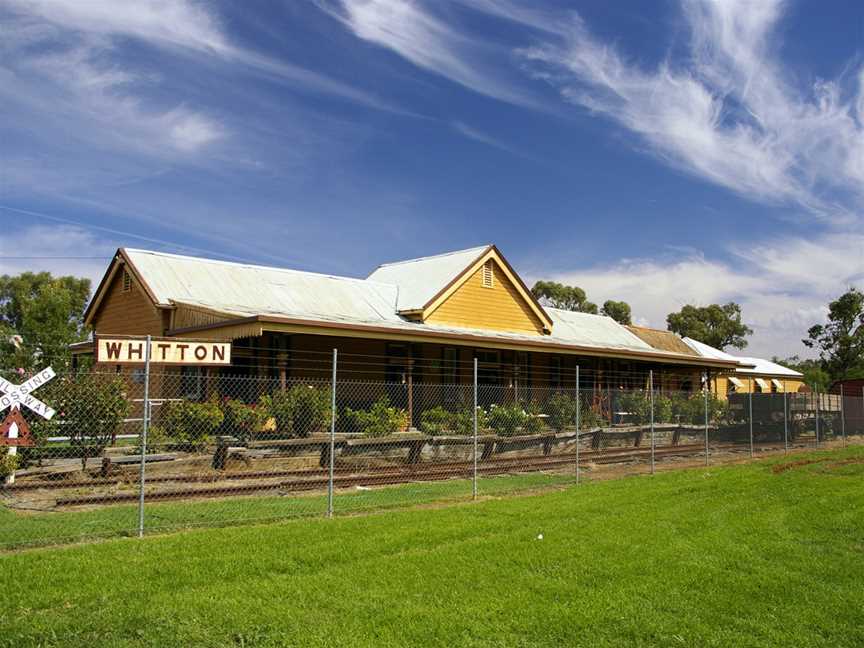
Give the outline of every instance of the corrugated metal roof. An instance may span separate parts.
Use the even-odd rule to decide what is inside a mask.
[[[803,374],[773,362],[760,358],[739,356],[735,356],[688,337],[684,337],[684,341],[703,357],[724,360],[731,360],[754,366],[750,367],[739,367],[735,370],[737,374],[754,375],[777,375],[801,378]]]
[[[186,303],[223,311],[257,314],[288,314],[292,316],[368,322],[402,321],[396,312],[396,286],[367,280],[161,253],[126,248],[126,254],[161,304]]]
[[[647,351],[655,351],[650,345],[640,339],[626,328],[610,317],[546,307],[546,310],[553,322],[552,334],[547,337],[564,343],[611,348]]]
[[[473,335],[490,339],[514,342],[525,341],[615,350],[660,353],[623,326],[608,317],[551,308],[545,309],[553,322],[552,335],[533,335],[429,324],[412,321],[397,314],[397,301],[402,287],[382,282],[378,271],[372,274],[378,279],[358,279],[125,248],[125,254],[160,303],[201,307],[225,314],[226,320],[257,316],[269,316],[310,320],[322,323],[348,323],[372,325],[415,334],[426,331]],[[462,251],[453,255],[457,258],[433,263],[439,273],[445,265],[456,275],[481,254],[485,247]]]
[[[754,368],[738,368],[735,373],[744,374],[779,375],[802,378],[803,374],[773,362],[760,358],[750,357],[734,356],[738,361],[754,365]]]
[[[381,282],[398,286],[399,291],[397,309],[401,311],[417,310],[421,309],[459,274],[491,246],[487,245],[453,252],[381,265],[368,276],[368,280]]]

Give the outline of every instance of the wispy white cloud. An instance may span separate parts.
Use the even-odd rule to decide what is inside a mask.
[[[655,154],[681,169],[759,202],[796,205],[836,223],[856,222],[864,201],[864,123],[861,118],[862,84],[851,88],[841,79],[817,81],[811,88],[797,89],[775,54],[779,44],[775,29],[786,5],[779,0],[767,0],[757,3],[737,0],[726,2],[682,2],[682,8],[690,29],[689,54],[682,63],[665,62],[651,70],[630,61],[616,48],[595,38],[581,19],[573,17],[567,37],[520,50],[523,58],[534,65],[534,74],[556,86],[566,100],[611,119],[641,137]]]
[[[172,152],[195,153],[227,135],[217,118],[210,116],[203,110],[196,110],[181,104],[167,109],[147,108],[139,92],[142,85],[148,85],[148,79],[114,62],[111,42],[101,38],[89,38],[70,46],[60,48],[51,53],[23,56],[10,65],[13,82],[0,92],[19,102],[28,100],[37,105],[44,105],[49,98],[63,100],[64,110],[59,113],[62,118],[89,123],[97,126],[101,132],[100,140],[104,146],[112,141],[141,151],[164,155]]]
[[[202,4],[186,0],[137,0],[133,2],[116,2],[109,0],[0,0],[0,8],[5,7],[20,19],[16,30],[23,26],[29,34],[38,34],[40,25],[33,25],[28,19],[51,25],[78,36],[113,38],[118,36],[134,38],[154,45],[202,55],[212,63],[240,65],[260,73],[290,82],[295,90],[325,94],[376,109],[400,113],[407,112],[374,94],[316,71],[286,61],[275,59],[236,45],[226,34],[217,14]]]
[[[559,273],[555,278],[584,287],[592,300],[622,299],[632,304],[634,315],[647,325],[666,328],[666,315],[689,303],[700,305],[736,301],[742,305],[744,320],[755,329],[747,352],[763,356],[803,354],[801,341],[810,325],[825,320],[827,303],[851,286],[864,287],[864,235],[826,234],[811,239],[781,238],[768,244],[740,245],[729,251],[729,261],[708,257],[695,251],[676,251],[659,258],[625,259],[613,264],[569,270]]]
[[[452,123],[452,128],[457,132],[467,138],[498,150],[522,157],[525,157],[522,153],[496,138],[459,120]]]
[[[13,275],[28,271],[49,271],[56,275],[70,275],[89,278],[94,289],[100,279],[117,246],[113,241],[76,226],[68,225],[43,225],[39,224],[13,231],[5,230],[0,236],[0,275],[6,274]]]
[[[500,66],[500,57],[510,55],[506,48],[479,40],[451,22],[437,16],[430,8],[412,0],[338,0],[338,6],[324,5],[331,15],[337,18],[360,39],[385,47],[417,66],[448,79],[478,93],[513,104],[541,108],[534,94],[506,73],[506,66]]]

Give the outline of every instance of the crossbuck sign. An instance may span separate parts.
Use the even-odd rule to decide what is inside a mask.
[[[54,378],[56,375],[53,368],[49,367],[42,370],[28,380],[19,385],[15,385],[0,376],[0,413],[10,407],[14,410],[20,409],[21,404],[44,418],[50,420],[56,411],[34,396],[32,392]]]

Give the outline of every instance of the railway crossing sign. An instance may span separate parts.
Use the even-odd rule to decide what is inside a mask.
[[[56,374],[50,366],[42,370],[20,385],[16,385],[1,377],[0,382],[0,413],[10,407],[10,412],[0,424],[0,445],[11,446],[28,446],[33,445],[29,427],[20,412],[21,404],[49,421],[56,414],[54,410],[31,393],[54,378]]]

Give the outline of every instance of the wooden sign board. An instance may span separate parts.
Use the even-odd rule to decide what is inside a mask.
[[[182,339],[151,339],[150,360],[152,364],[196,365],[231,365],[231,342],[198,341]],[[141,338],[100,338],[96,339],[96,362],[116,364],[141,364],[145,363],[146,340]]]

